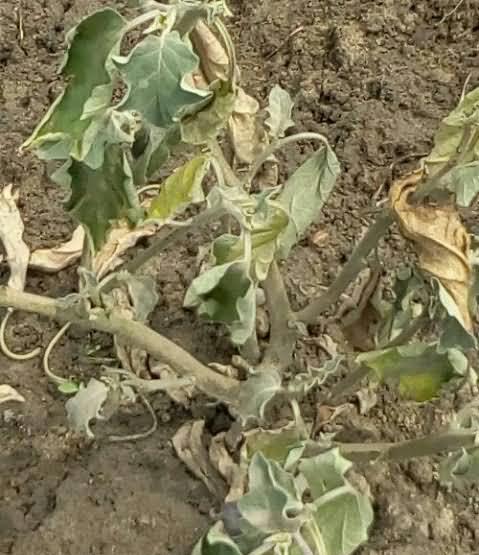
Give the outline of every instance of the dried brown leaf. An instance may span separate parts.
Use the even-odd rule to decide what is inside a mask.
[[[472,265],[469,234],[461,221],[455,205],[450,203],[440,205],[424,204],[416,204],[411,201],[411,197],[423,175],[422,171],[417,171],[394,183],[390,192],[390,202],[404,236],[413,243],[418,256],[420,268],[437,279],[450,295],[456,304],[462,317],[465,329],[472,333],[472,319],[469,308],[470,294],[472,279]]]
[[[237,158],[241,163],[251,164],[261,151],[267,139],[265,131],[259,127],[257,116],[259,109],[259,104],[256,99],[247,94],[240,88],[238,87],[233,112],[228,124],[230,140]]]
[[[221,43],[215,35],[204,21],[199,21],[193,30],[190,35],[194,48],[200,59],[200,66],[203,74],[210,83],[216,80],[227,81],[229,72],[229,60],[228,55]]]
[[[12,184],[5,186],[0,194],[0,239],[4,246],[10,271],[10,276],[8,282],[8,286],[18,290],[23,291],[25,286],[26,276],[30,254],[29,249],[23,239],[24,225],[16,203],[18,195],[12,192]]]
[[[8,385],[2,384],[4,385],[0,385],[0,404],[7,402],[13,401],[20,402],[25,402],[25,399],[12,387]]]
[[[78,226],[74,231],[70,240],[56,247],[48,249],[38,249],[31,254],[29,265],[32,268],[49,273],[55,273],[66,268],[75,262],[81,257],[84,241],[85,233],[82,226]]]

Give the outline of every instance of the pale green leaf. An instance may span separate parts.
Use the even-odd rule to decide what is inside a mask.
[[[252,280],[249,275],[249,267],[245,261],[241,260],[230,263],[215,266],[199,275],[191,284],[185,296],[184,306],[198,309],[198,314],[208,320],[225,323],[230,331],[232,342],[238,345],[244,344],[254,331],[256,314],[256,289]]]
[[[58,391],[59,391],[64,394],[68,395],[72,395],[76,393],[80,390],[80,385],[77,383],[73,381],[65,381],[67,382],[63,382],[58,385]]]
[[[192,552],[192,555],[242,555],[242,554],[235,542],[226,534],[223,528],[223,524],[217,521],[195,546]]]
[[[456,373],[455,367],[447,353],[439,353],[436,345],[428,345],[421,343],[415,343],[410,345],[369,352],[359,355],[356,359],[358,363],[365,365],[375,371],[377,377],[381,380],[398,380],[401,394],[408,398],[420,402],[428,400],[436,396],[441,387],[452,379]]]
[[[294,104],[288,92],[283,89],[278,85],[275,85],[271,91],[269,97],[269,104],[267,108],[269,115],[265,122],[269,129],[269,134],[275,139],[284,137],[285,133],[290,127],[294,126],[294,122],[291,117]]]
[[[204,198],[202,183],[209,167],[209,159],[204,156],[199,156],[186,163],[169,176],[162,185],[160,192],[156,198],[154,198],[148,210],[147,217],[151,219],[159,220],[163,222],[173,218],[184,210],[189,204],[202,202]]]
[[[268,459],[276,462],[284,467],[293,452],[297,450],[303,451],[305,442],[303,440],[300,432],[294,424],[276,430],[265,430],[258,428],[245,432],[244,447],[246,458],[250,461],[254,454],[260,452]]]
[[[249,492],[238,501],[238,508],[243,518],[253,527],[265,534],[272,534],[280,532],[294,532],[300,528],[302,520],[299,516],[303,506],[298,497],[293,477],[285,471],[275,462],[267,460],[260,452],[253,456],[249,469]]]
[[[57,172],[51,178],[71,190],[71,195],[66,204],[66,209],[85,227],[95,249],[99,249],[103,243],[112,223],[116,220],[126,217],[134,221],[141,215],[136,192],[133,184],[131,172],[124,152],[118,145],[111,145],[105,152],[104,165],[98,169],[93,169],[81,162],[73,160],[69,161]]]
[[[90,422],[94,419],[104,419],[101,413],[102,408],[108,397],[108,387],[101,381],[91,378],[86,387],[81,387],[74,397],[70,398],[65,405],[70,425],[74,431],[85,433],[90,438],[95,437],[90,428]]]
[[[263,421],[265,410],[268,404],[276,395],[282,391],[282,383],[281,376],[275,371],[265,371],[260,373],[251,375],[246,382],[242,384],[239,393],[239,397],[237,410],[243,421],[247,422],[252,419],[255,420]]]
[[[195,113],[183,119],[181,126],[182,140],[186,143],[196,145],[203,145],[216,138],[220,132],[224,129],[233,111],[235,99],[235,95],[229,83],[223,83],[214,92],[214,96],[211,102],[205,107]]]
[[[63,78],[68,82],[64,91],[51,107],[24,146],[39,149],[45,158],[65,159],[72,155],[84,154],[89,148],[83,136],[91,124],[90,116],[110,104],[113,88],[111,76],[111,57],[119,51],[119,44],[125,28],[125,20],[114,10],[107,8],[95,13],[81,21],[68,35],[69,50],[62,69]]]
[[[336,448],[313,458],[303,460],[299,466],[300,473],[305,476],[314,500],[311,505],[315,509],[313,516],[316,526],[316,533],[310,531],[315,529],[309,527],[305,533],[305,537],[312,545],[321,546],[323,555],[349,555],[368,539],[368,531],[374,515],[371,503],[367,496],[355,490],[344,476],[352,464],[342,457]]]
[[[344,357],[341,354],[327,361],[320,367],[316,367],[308,366],[305,372],[298,373],[293,376],[287,387],[287,390],[295,395],[302,397],[306,395],[310,390],[321,385],[332,375],[338,372],[341,366],[341,363]]]
[[[198,58],[189,45],[182,40],[178,32],[174,31],[169,33],[164,33],[161,37],[150,35],[144,38],[131,52],[127,57],[115,57],[115,63],[122,73],[128,86],[128,91],[120,106],[124,110],[133,110],[138,112],[150,123],[162,128],[168,128],[184,114],[186,110],[203,101],[208,93],[187,85],[184,78],[198,67]]]
[[[290,177],[277,201],[282,205],[289,215],[290,219],[289,224],[282,237],[280,254],[284,258],[288,257],[289,252],[302,236],[311,224],[315,222],[323,206],[327,200],[335,184],[340,168],[337,158],[330,147],[325,146],[316,152]]]

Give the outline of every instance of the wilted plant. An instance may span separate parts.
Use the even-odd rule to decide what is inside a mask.
[[[274,85],[265,110],[240,87],[234,47],[222,19],[230,14],[223,1],[179,0],[168,5],[145,1],[141,15],[129,22],[113,9],[102,9],[83,20],[68,36],[68,52],[62,70],[67,85],[24,145],[55,168],[51,178],[69,191],[66,209],[80,224],[71,241],[58,248],[30,253],[22,239],[23,226],[10,188],[4,188],[0,209],[0,232],[11,268],[10,284],[0,289],[0,305],[9,308],[1,328],[3,351],[14,358],[36,356],[11,354],[2,336],[11,310],[33,311],[65,324],[43,353],[44,370],[62,392],[72,395],[66,405],[71,427],[92,436],[90,420],[109,417],[123,404],[141,399],[157,422],[147,396],[162,389],[178,402],[185,402],[196,390],[227,406],[242,428],[234,448],[226,446],[224,433],[212,439],[208,452],[202,442],[203,421],[185,425],[174,439],[175,449],[192,471],[227,502],[221,518],[194,548],[194,554],[298,553],[324,555],[347,555],[366,540],[373,515],[370,497],[353,486],[345,476],[352,462],[401,459],[445,453],[441,480],[463,484],[475,479],[479,461],[476,439],[479,428],[476,400],[457,414],[448,429],[400,443],[338,443],[333,435],[321,434],[301,415],[302,402],[311,390],[320,389],[324,405],[335,406],[367,378],[397,382],[402,395],[419,402],[435,398],[445,384],[475,383],[474,363],[476,348],[474,329],[477,283],[473,240],[460,219],[459,208],[471,206],[479,190],[479,88],[466,95],[439,127],[431,154],[423,159],[418,170],[395,181],[383,207],[332,284],[299,311],[292,310],[281,272],[281,264],[319,216],[340,174],[340,165],[326,138],[310,131],[291,135],[293,103],[286,90]],[[205,319],[225,325],[239,353],[231,367],[207,366],[148,326],[148,319],[158,300],[154,280],[138,271],[165,249],[187,240],[188,232],[205,228],[214,221],[221,224],[198,276],[190,284],[183,303]],[[118,363],[103,367],[102,375],[85,385],[52,373],[47,362],[53,346],[71,324],[113,334]],[[355,353],[332,355],[320,368],[295,369],[293,358],[296,343],[338,300],[366,267],[370,253],[376,252],[353,308],[339,319]],[[54,272],[81,258],[78,293],[57,300],[23,292],[27,266]],[[393,277],[392,297],[381,294],[377,245],[394,223],[417,255]],[[278,178],[278,152],[302,140],[319,146],[292,175]],[[279,428],[267,420],[266,409],[278,397],[291,407],[291,423]],[[143,237],[151,237],[150,246],[124,261],[121,257]],[[158,361],[156,377],[144,370],[147,356]],[[175,159],[183,160],[158,186],[157,181]],[[133,44],[126,55],[120,52],[128,34]],[[220,144],[231,147],[232,163]]]

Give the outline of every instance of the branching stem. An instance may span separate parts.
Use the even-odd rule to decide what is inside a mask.
[[[387,209],[380,214],[376,220],[369,228],[364,236],[356,247],[348,261],[343,267],[339,274],[327,290],[317,298],[312,300],[305,308],[295,314],[297,320],[301,321],[307,324],[312,324],[316,323],[319,317],[333,304],[338,301],[341,295],[350,283],[355,279],[364,266],[366,258],[389,228],[393,222],[393,218],[390,211]]]
[[[238,381],[218,374],[203,364],[182,348],[162,335],[140,323],[122,318],[98,309],[89,313],[83,313],[77,306],[61,300],[18,291],[5,286],[0,286],[0,306],[8,307],[29,312],[37,313],[63,323],[70,322],[86,329],[93,329],[119,336],[126,343],[141,348],[168,365],[179,374],[193,379],[196,387],[213,398],[235,405],[237,400]]]

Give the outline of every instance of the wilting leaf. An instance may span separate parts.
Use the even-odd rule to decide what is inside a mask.
[[[217,498],[223,499],[226,493],[226,484],[212,464],[207,450],[203,443],[204,421],[187,422],[177,431],[172,440],[173,446],[177,455],[194,475],[203,482],[209,491]]]
[[[139,112],[150,123],[159,127],[166,128],[173,124],[184,112],[188,108],[204,100],[207,95],[204,91],[187,86],[184,80],[186,75],[194,70],[198,65],[198,58],[191,49],[181,38],[178,32],[174,31],[165,34],[160,37],[149,35],[136,45],[127,57],[115,57],[115,63],[122,73],[128,86],[128,92],[120,106],[124,110],[133,110]]]
[[[82,226],[78,226],[74,231],[71,239],[59,246],[47,249],[38,249],[31,254],[29,263],[29,267],[49,273],[55,273],[69,266],[75,262],[81,257],[85,234],[84,230]]]
[[[0,239],[4,247],[10,272],[10,276],[8,282],[8,286],[23,292],[25,286],[26,276],[30,254],[29,249],[23,239],[24,225],[19,211],[16,202],[18,195],[12,193],[12,185],[7,185],[2,190],[0,194]]]
[[[211,321],[222,322],[227,325],[231,333],[232,341],[238,345],[244,344],[254,331],[256,311],[255,296],[255,286],[249,275],[249,267],[245,261],[241,260],[212,267],[195,278],[187,291],[184,302],[184,307],[197,308],[199,315]]]
[[[439,479],[442,484],[451,484],[459,490],[466,490],[470,487],[478,484],[479,480],[479,448],[468,450],[464,449],[455,453],[451,454],[441,462],[439,474]]]
[[[442,385],[451,380],[457,373],[456,366],[461,363],[457,358],[458,351],[439,353],[436,346],[419,343],[409,345],[370,352],[362,354],[357,357],[357,362],[373,369],[380,380],[394,380],[399,381],[400,390],[403,395],[418,402],[426,401],[437,395]]]
[[[99,249],[104,243],[107,233],[111,227],[113,222],[126,217],[134,221],[140,216],[140,209],[129,166],[123,150],[118,145],[111,145],[105,152],[104,165],[95,171],[81,162],[71,160],[52,176],[55,181],[70,188],[71,194],[66,204],[67,209],[86,229],[95,249]]]
[[[255,279],[261,281],[265,280],[281,239],[281,234],[288,224],[288,216],[282,208],[272,201],[259,202],[254,214],[246,218],[251,240],[251,262]],[[222,264],[243,258],[249,254],[244,252],[245,244],[244,235],[240,237],[226,234],[215,240],[213,247],[213,254],[218,264]]]
[[[477,132],[477,124],[479,120],[479,88],[476,88],[464,97],[457,107],[442,121],[435,137],[434,147],[431,153],[423,162],[429,176],[433,177],[440,172],[444,171],[451,162],[458,159],[442,177],[439,181],[438,186],[449,190],[455,193],[457,203],[462,206],[469,206],[479,192],[479,136]]]
[[[325,555],[349,555],[368,539],[368,530],[373,520],[373,511],[370,501],[367,496],[356,491],[344,476],[351,464],[341,456],[338,450],[334,449],[310,459],[303,460],[299,466],[300,472],[305,476],[314,499],[312,506],[315,510],[313,517],[317,527],[319,543],[323,546]],[[327,496],[333,491],[335,495]]]
[[[293,532],[299,529],[303,520],[297,516],[303,507],[301,502],[297,497],[297,493],[294,481],[291,475],[285,471],[275,462],[267,460],[261,453],[257,453],[252,458],[249,469],[249,492],[238,501],[238,508],[244,519],[251,525],[265,534],[272,534],[280,532]]]
[[[252,419],[262,421],[264,420],[264,413],[267,405],[276,395],[282,391],[282,382],[281,377],[276,371],[264,372],[252,375],[242,385],[239,392],[239,400],[237,409],[240,416],[245,423]]]
[[[108,397],[109,388],[101,381],[91,378],[86,387],[80,388],[76,395],[67,401],[65,405],[70,425],[75,431],[85,433],[89,437],[93,439],[94,435],[90,428],[90,422],[94,419],[103,420],[104,416],[101,413],[102,408]]]
[[[302,453],[304,449],[304,442],[300,432],[293,422],[289,426],[274,430],[254,429],[245,433],[244,446],[246,458],[250,461],[255,454],[261,452],[266,458],[275,462],[285,467],[293,452],[297,450]]]
[[[259,104],[256,99],[247,94],[240,88],[238,88],[233,110],[228,126],[230,142],[233,147],[236,158],[242,163],[251,164],[261,151],[265,141],[264,134],[257,121],[257,116],[259,109]]]
[[[204,200],[204,194],[202,188],[202,183],[209,167],[209,158],[202,156],[198,156],[182,166],[166,179],[166,181],[162,184],[160,192],[157,197],[153,199],[150,205],[147,216],[151,219],[163,221],[167,221],[183,211],[190,203],[198,203]]]
[[[232,114],[235,96],[231,88],[229,83],[224,82],[213,89],[213,98],[209,104],[205,107],[183,120],[181,126],[182,138],[185,143],[196,145],[206,144],[217,137],[219,133],[223,130]]]
[[[472,334],[472,318],[469,310],[470,302],[470,293],[472,285],[472,267],[469,234],[460,220],[457,210],[453,204],[439,205],[412,204],[409,200],[410,195],[415,191],[418,182],[422,176],[422,172],[417,172],[397,182],[392,186],[390,194],[391,204],[399,223],[403,235],[413,243],[418,255],[420,268],[438,280],[444,289],[449,295],[450,300],[445,307],[449,314],[456,318],[466,331]]]
[[[214,524],[195,546],[192,552],[192,555],[242,555],[242,554],[239,548],[235,543],[225,532],[223,523],[221,521]]]
[[[204,75],[209,83],[218,80],[225,82],[229,80],[229,59],[227,53],[219,40],[204,21],[198,21],[190,36],[195,52],[199,55],[200,61],[200,67]]]
[[[8,385],[2,384],[0,387],[0,404],[13,401],[16,402],[25,402],[24,397],[19,394],[14,388]]]
[[[305,372],[295,374],[287,386],[288,391],[302,397],[313,388],[323,384],[328,377],[338,372],[342,361],[344,357],[341,354],[327,361],[320,367],[316,367],[308,366]]]
[[[84,135],[91,123],[90,117],[84,117],[85,108],[91,117],[95,111],[100,112],[110,105],[113,88],[111,73],[111,56],[119,52],[119,44],[125,28],[125,20],[116,11],[107,8],[99,11],[86,18],[68,34],[69,50],[62,69],[62,75],[68,83],[64,91],[51,107],[24,146],[41,150],[45,158],[67,159],[70,154],[78,156],[82,152],[89,151],[88,136]]]
[[[283,258],[287,257],[290,251],[311,224],[315,221],[328,198],[334,186],[340,170],[340,166],[334,153],[330,147],[325,146],[316,152],[290,177],[277,201],[285,208],[290,218],[289,224],[282,238],[280,254]]]
[[[281,138],[290,127],[294,126],[294,122],[291,117],[294,104],[288,92],[283,89],[278,85],[275,85],[271,91],[269,97],[269,104],[267,109],[270,116],[266,119],[265,123],[269,128],[270,135],[275,139]]]

